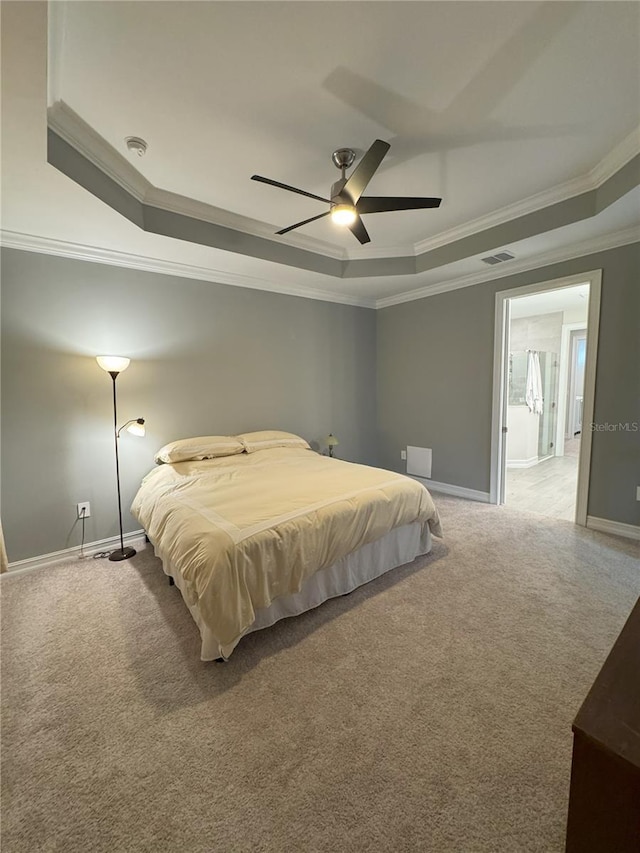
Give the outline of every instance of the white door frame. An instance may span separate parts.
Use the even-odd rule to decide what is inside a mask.
[[[593,270],[580,274],[497,292],[495,298],[494,354],[490,489],[490,503],[497,504],[504,503],[505,474],[506,463],[505,440],[508,397],[506,387],[509,372],[505,368],[505,357],[509,350],[510,299],[544,291],[562,289],[589,282],[589,294],[583,420],[585,427],[581,436],[575,522],[586,527],[592,436],[592,431],[589,427],[593,420],[602,274],[602,270]]]

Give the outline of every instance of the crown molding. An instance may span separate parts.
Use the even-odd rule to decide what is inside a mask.
[[[640,152],[640,127],[636,128],[588,173],[555,186],[468,222],[418,242],[414,247],[416,256],[425,253],[529,214],[598,188],[610,178]]]
[[[640,126],[638,126],[625,137],[618,145],[613,148],[610,153],[587,174],[593,183],[593,188],[599,187],[604,183],[623,167],[640,152]]]
[[[363,260],[375,260],[400,257],[406,258],[411,257],[415,257],[415,253],[413,245],[409,245],[401,247],[375,247],[368,243],[367,246],[362,246],[346,249],[343,256],[346,261]]]
[[[57,100],[48,108],[47,117],[48,127],[120,186],[132,195],[137,201],[163,210],[243,232],[283,245],[321,254],[341,261],[411,256],[415,254],[413,245],[389,248],[362,246],[346,249],[323,240],[299,233],[276,235],[277,226],[245,216],[154,186],[118,151],[114,148],[62,100]]]
[[[636,128],[588,173],[490,213],[409,246],[399,247],[357,247],[345,249],[323,240],[296,233],[278,236],[274,233],[277,226],[231,212],[154,186],[141,175],[121,153],[114,148],[86,123],[61,99],[48,108],[48,126],[59,136],[138,201],[146,205],[267,240],[280,247],[286,246],[310,252],[342,262],[399,258],[413,258],[449,244],[501,225],[598,188],[640,152],[640,128]]]
[[[375,301],[375,309],[381,309],[407,302],[414,301],[438,294],[508,277],[524,272],[561,262],[630,244],[640,241],[640,226],[635,226],[560,248],[519,261],[505,263],[503,267],[492,267],[486,271],[472,274],[448,281],[426,286],[389,297],[380,298]]]
[[[111,146],[86,122],[62,101],[58,101],[47,110],[47,123],[49,128],[80,153],[85,158],[134,197],[139,202],[143,202],[152,185],[123,157]]]
[[[511,276],[528,271],[640,241],[640,227],[634,226],[610,234],[578,243],[506,265],[506,269],[500,270],[494,267],[482,272],[404,292],[389,297],[375,298],[358,297],[296,285],[280,285],[264,279],[183,263],[161,260],[139,255],[5,230],[0,230],[0,245],[4,247],[117,266],[247,288],[360,307],[380,309]]]
[[[58,99],[47,111],[47,126],[90,162],[141,203],[167,211],[235,230],[272,241],[278,245],[284,244],[340,260],[348,260],[347,250],[325,241],[301,234],[276,235],[277,226],[237,214],[191,198],[176,194],[153,185],[118,151],[114,148],[63,101]]]
[[[178,262],[164,260],[92,246],[5,230],[0,230],[0,245],[4,247],[116,266],[240,287],[317,300],[368,308],[375,308],[375,298],[355,297],[342,293],[337,293],[300,285],[281,284],[265,279]]]
[[[236,230],[269,240],[279,245],[286,244],[293,247],[321,254],[339,260],[347,260],[346,251],[327,242],[299,234],[284,235],[275,241],[275,226],[218,208],[203,202],[176,194],[166,190],[151,186],[144,199],[144,203],[171,213],[175,213],[202,221]]]

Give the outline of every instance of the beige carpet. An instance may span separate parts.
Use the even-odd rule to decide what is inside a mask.
[[[176,589],[169,587],[149,550],[122,565],[88,559],[3,579],[2,852],[170,851],[232,853],[236,851],[397,851],[478,852],[562,851],[570,769],[571,721],[640,592],[639,548],[634,543],[509,510],[438,496],[447,538],[431,555],[305,615],[244,639],[228,665],[200,663],[197,631]]]

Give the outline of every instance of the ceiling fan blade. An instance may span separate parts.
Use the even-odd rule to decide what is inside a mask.
[[[252,175],[251,179],[289,191],[311,198],[330,204],[332,204],[330,200],[280,182],[258,175]]]
[[[377,170],[388,151],[391,146],[387,143],[378,139],[371,146],[347,181],[340,195],[346,194],[350,199],[353,204],[357,203],[367,185]]]
[[[440,206],[442,199],[438,198],[421,197],[361,197],[356,206],[358,214],[364,214],[393,211],[432,208],[436,208]]]
[[[281,235],[288,233],[290,231],[328,215],[329,215],[330,211],[326,211],[326,212],[297,223],[293,225],[276,232],[276,234]]]
[[[370,242],[370,237],[362,221],[359,216],[358,216],[354,223],[348,226],[351,231],[361,244],[364,244]]]

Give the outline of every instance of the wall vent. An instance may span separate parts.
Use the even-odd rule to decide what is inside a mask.
[[[496,255],[486,257],[481,259],[485,263],[489,265],[493,265],[501,263],[515,258],[515,255],[509,252],[505,251],[494,254]]]
[[[406,469],[407,473],[426,478],[431,478],[432,462],[432,449],[408,446],[407,449],[407,462]]]

